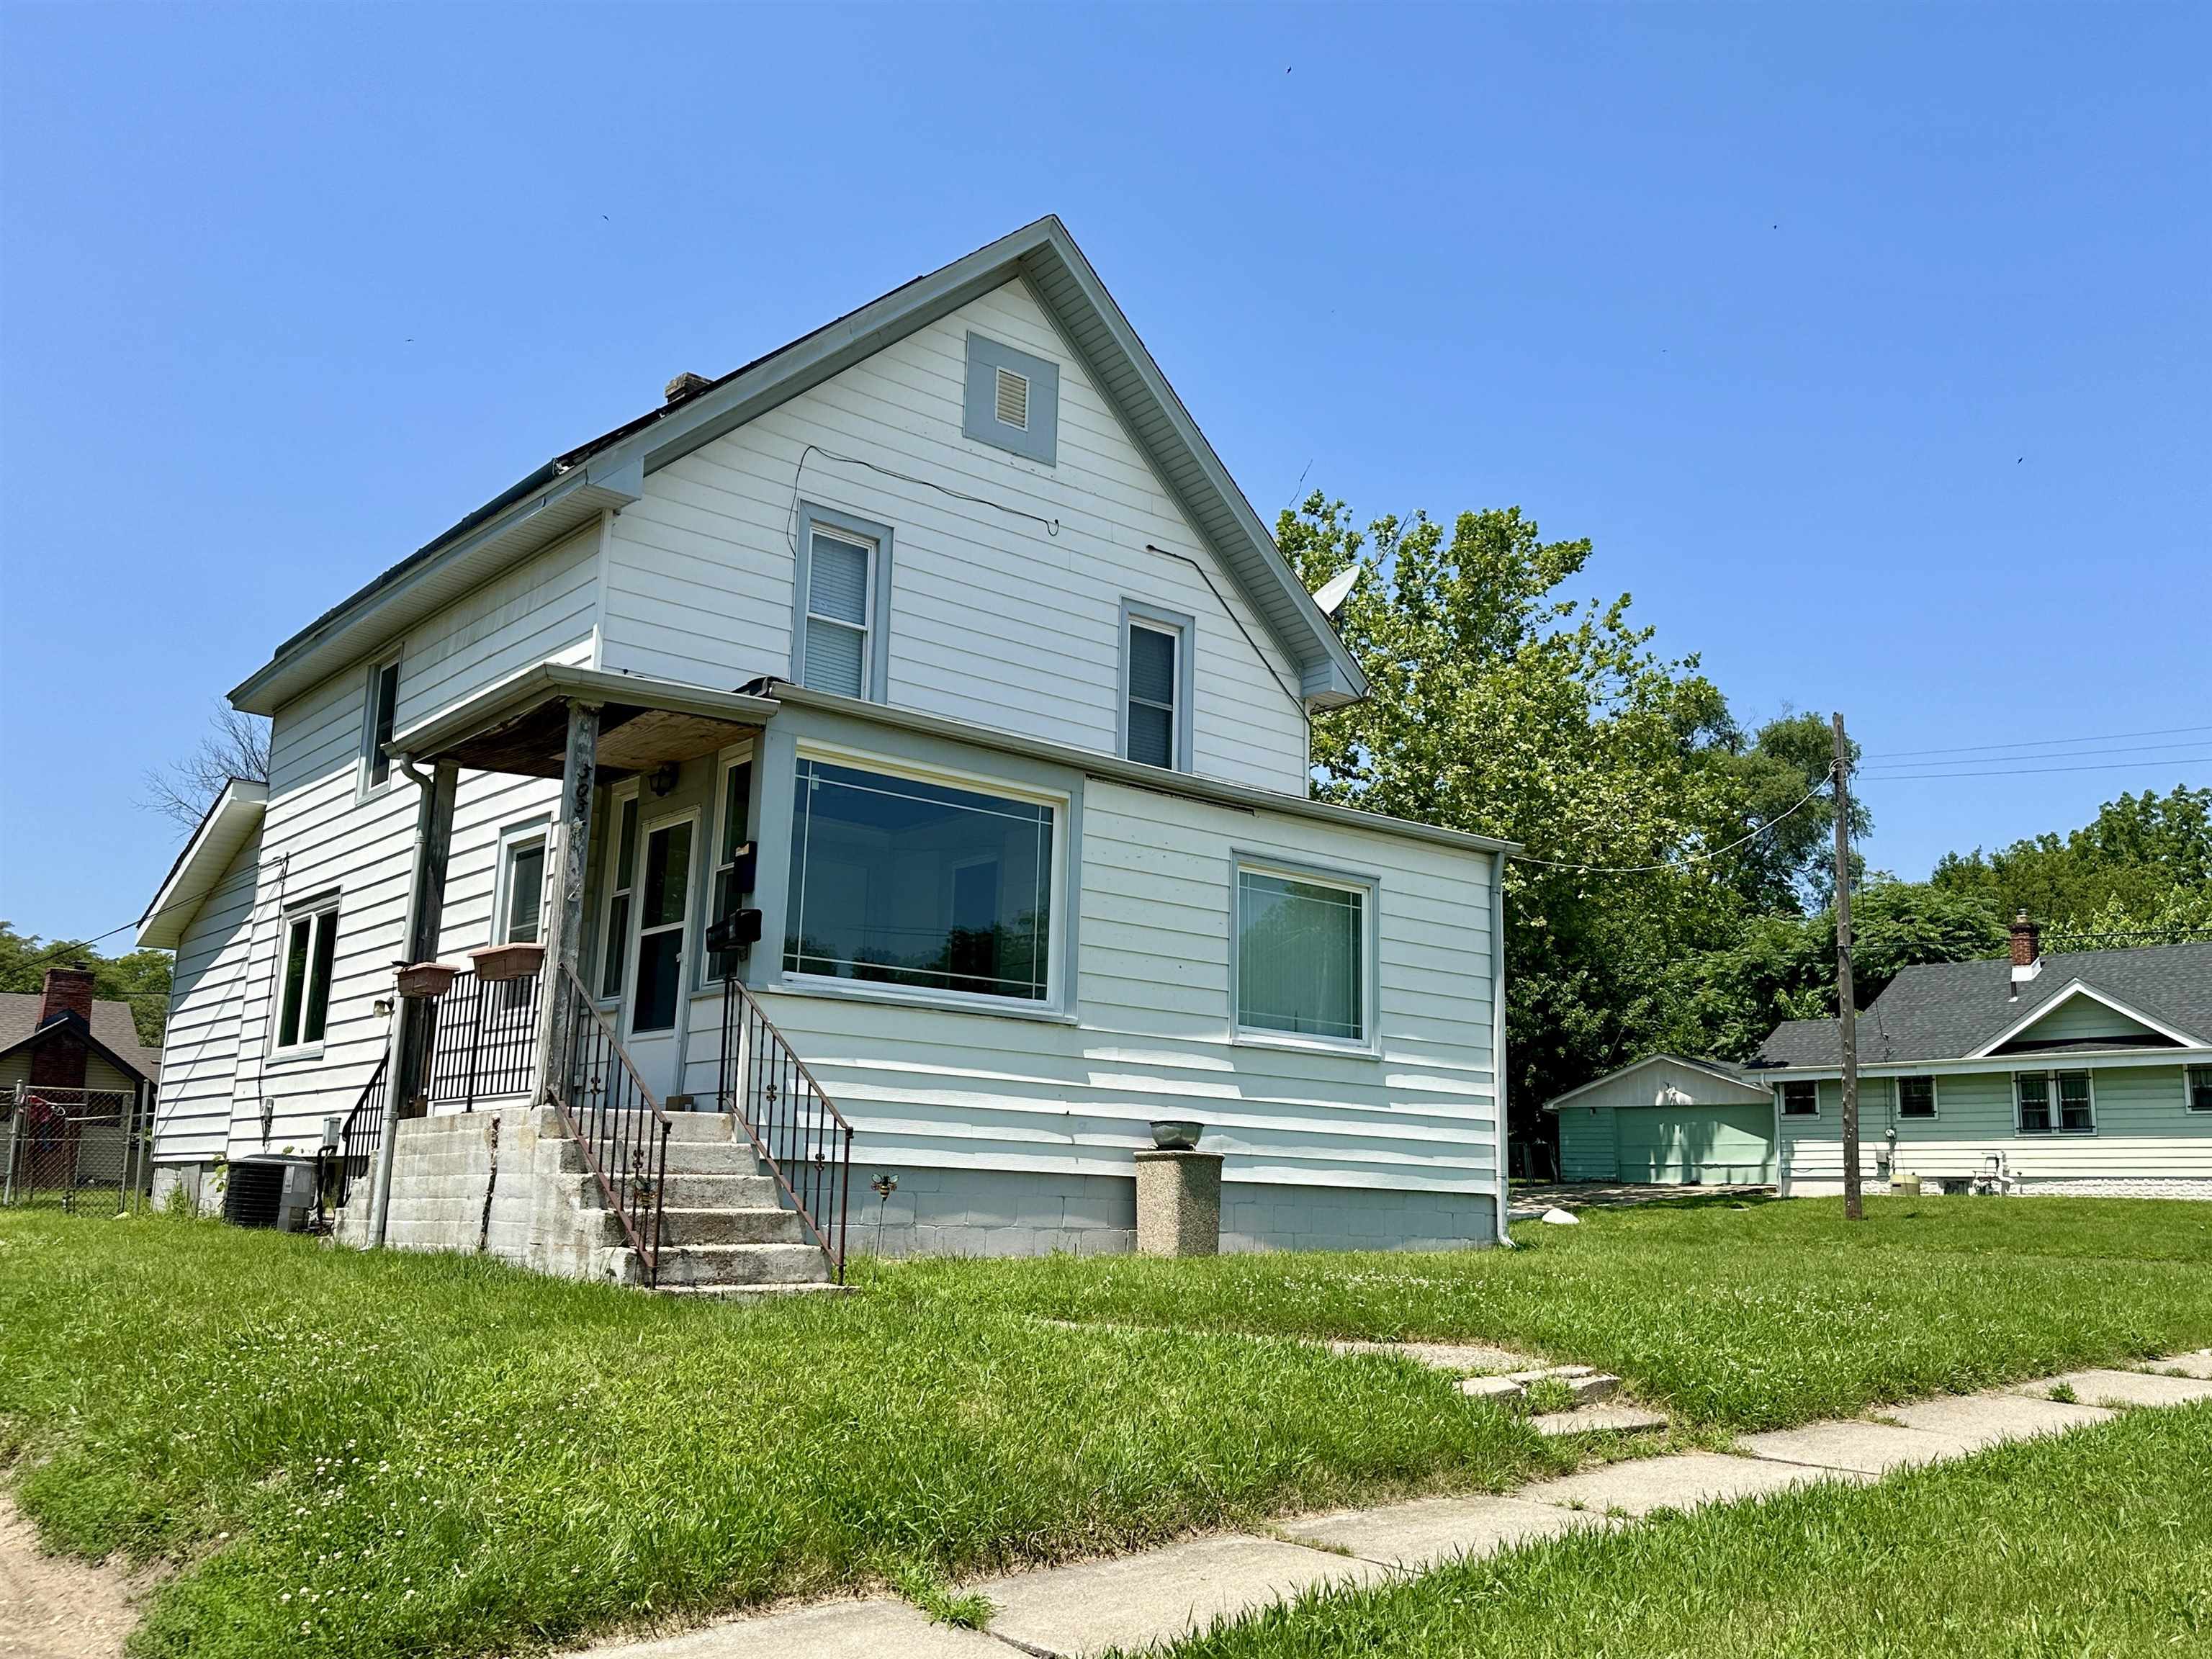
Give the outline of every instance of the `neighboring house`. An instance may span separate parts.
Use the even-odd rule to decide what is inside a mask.
[[[2013,924],[2011,959],[1907,967],[1857,1020],[1862,1176],[1878,1189],[1894,1174],[1958,1183],[2000,1176],[2012,1192],[2212,1198],[2212,943],[2042,956],[2039,928],[2024,915]],[[1781,1186],[1786,1194],[1828,1194],[1841,1190],[1840,1062],[1837,1021],[1789,1021],[1767,1037],[1753,1065],[1774,1092]]]
[[[1774,1178],[1774,1111],[1771,1090],[1731,1061],[1653,1054],[1545,1103],[1541,1109],[1556,1115],[1559,1179],[1565,1181],[1626,1182],[1692,1185],[1771,1182]]]
[[[158,1158],[173,1182],[225,1159],[312,1151],[339,1118],[353,1169],[391,1156],[394,1242],[484,1240],[491,1250],[539,1261],[544,1221],[491,1212],[488,1132],[452,1111],[499,1106],[498,1188],[587,1152],[635,1249],[633,1197],[703,1205],[697,1153],[661,1188],[628,1134],[643,1097],[745,1120],[678,1126],[677,1142],[757,1129],[782,1198],[861,1249],[987,1252],[1131,1247],[1134,1164],[1155,1119],[1195,1118],[1224,1164],[1224,1246],[1473,1244],[1499,1232],[1502,843],[1309,799],[1310,717],[1366,696],[1365,680],[1062,225],[1046,218],[715,380],[679,376],[660,406],[541,467],[285,641],[231,700],[272,720],[270,781],[226,792],[150,907],[141,938],[179,951]],[[543,951],[542,975],[464,974],[435,1006],[394,998],[394,965],[512,945],[497,972]],[[356,1139],[390,1097],[401,1103],[398,1146]],[[476,1173],[437,1186],[434,1141]],[[682,1224],[738,1237],[752,1220]],[[570,1112],[518,1118],[532,1097]]]
[[[47,969],[40,993],[0,993],[0,1095],[13,1095],[17,1085],[116,1096],[129,1100],[151,1091],[160,1074],[160,1054],[142,1045],[129,1003],[94,998],[94,975],[76,966]]]

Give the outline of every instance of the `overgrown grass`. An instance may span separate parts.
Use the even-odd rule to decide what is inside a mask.
[[[51,1543],[89,1555],[168,1553],[193,1562],[158,1595],[137,1642],[144,1654],[471,1654],[526,1647],[618,1624],[872,1579],[926,1586],[1036,1560],[1139,1547],[1184,1530],[1255,1523],[1269,1512],[1440,1486],[1498,1489],[1556,1465],[1559,1455],[1504,1413],[1470,1409],[1445,1380],[1408,1365],[1364,1363],[1304,1346],[1192,1333],[1059,1330],[992,1307],[881,1295],[742,1307],[704,1305],[538,1278],[465,1258],[365,1255],[198,1222],[0,1214],[0,1454],[15,1459],[15,1495]],[[939,1617],[974,1616],[961,1597],[929,1589]]]
[[[1871,1487],[1821,1486],[1757,1503],[1656,1517],[1613,1535],[1561,1538],[1376,1589],[1310,1599],[1178,1645],[1172,1659],[1560,1659],[1594,1654],[1617,1659],[1866,1656],[1868,1659],[2047,1659],[2212,1652],[2212,1405],[2142,1413],[2059,1438],[2014,1444],[1961,1462],[1895,1476]]]
[[[1871,1405],[2212,1343],[2212,1206],[2142,1200],[1874,1199],[1863,1224],[1844,1224],[1837,1202],[1694,1200],[1632,1209],[1585,1211],[1579,1227],[1518,1226],[1520,1249],[1443,1255],[1261,1255],[1194,1261],[1057,1258],[1041,1262],[930,1261],[878,1269],[874,1281],[886,1293],[950,1308],[1017,1310],[1055,1319],[1311,1336],[1496,1342],[1613,1371],[1692,1424],[1749,1431],[1856,1413]]]

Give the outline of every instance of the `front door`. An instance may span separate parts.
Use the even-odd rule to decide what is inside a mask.
[[[693,854],[697,816],[696,812],[647,824],[643,845],[629,979],[631,994],[624,1034],[625,1045],[646,1086],[661,1099],[676,1089],[682,1069],[680,1059],[689,966]]]

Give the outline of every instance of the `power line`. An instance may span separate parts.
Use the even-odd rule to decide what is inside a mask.
[[[1683,854],[1680,858],[1642,866],[1595,866],[1538,858],[1522,852],[1510,854],[1516,860],[1580,873],[1628,874],[1655,873],[1678,868],[1682,864],[1710,861],[1748,843],[1787,820],[1820,794],[1832,779],[1826,776],[1789,808],[1735,841],[1708,852]]]
[[[1914,756],[1964,755],[1996,750],[2045,748],[2097,742],[2120,741],[2136,738],[2197,733],[2212,731],[2212,726],[2195,726],[2064,738],[2030,740],[2020,742],[1899,751],[1877,751],[1872,755],[1863,755],[1861,759],[1899,759]]]
[[[1878,777],[1881,781],[1905,781],[2045,775],[2077,772],[2121,769],[2148,764],[2185,765],[2212,762],[2212,755],[2179,757],[2163,762],[2106,762],[2078,766],[2013,769],[1946,773],[1880,772],[1872,770],[1861,775]]]
[[[2024,762],[2051,760],[2068,761],[2116,756],[2161,755],[2175,750],[2202,746],[2205,739],[2199,738],[2183,742],[2096,750],[2080,750],[2040,754],[1992,756],[1951,760],[1903,761],[1883,763],[1867,769],[1887,771],[1908,771],[1948,765],[1990,766],[2010,761]]]

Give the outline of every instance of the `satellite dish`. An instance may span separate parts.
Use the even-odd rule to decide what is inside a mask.
[[[1333,617],[1357,582],[1362,572],[1362,566],[1355,563],[1331,579],[1313,593],[1315,602],[1322,613]]]

